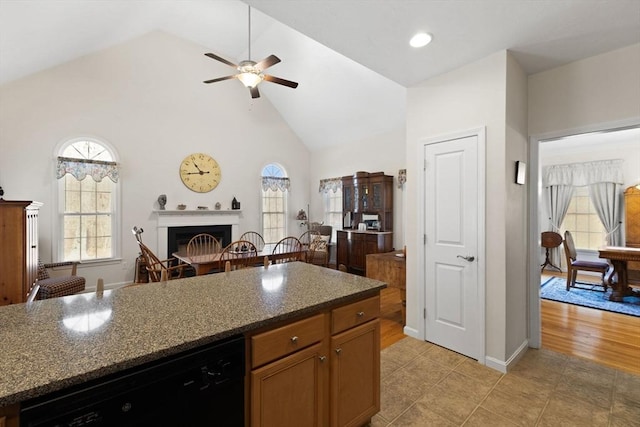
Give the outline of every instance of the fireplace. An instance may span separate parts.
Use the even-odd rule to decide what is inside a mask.
[[[240,234],[239,227],[241,211],[237,210],[156,210],[155,214],[157,219],[157,242],[156,251],[160,259],[166,259],[179,249],[179,244],[186,245],[192,236],[201,232],[206,232],[213,235],[220,240],[222,245],[226,245],[232,241],[238,239]],[[174,239],[185,241],[181,243],[169,243],[170,230],[175,230],[170,233],[184,234],[182,230],[188,230],[189,236],[174,236]]]
[[[167,254],[171,255],[172,253],[180,251],[186,251],[186,247],[191,238],[196,235],[202,233],[206,233],[215,237],[221,244],[224,247],[231,243],[232,229],[231,225],[202,225],[198,226],[188,226],[168,227],[167,234]]]

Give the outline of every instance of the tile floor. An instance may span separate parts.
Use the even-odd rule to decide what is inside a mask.
[[[640,377],[590,362],[546,350],[530,349],[508,374],[502,374],[459,354],[435,345],[408,337],[381,351],[381,410],[372,420],[371,427],[392,426],[492,426],[640,426]]]

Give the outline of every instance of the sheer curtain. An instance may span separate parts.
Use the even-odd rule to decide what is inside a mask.
[[[574,190],[574,187],[569,185],[550,185],[545,188],[546,192],[547,207],[549,215],[549,231],[560,233],[560,227],[566,214],[572,198]],[[560,247],[550,249],[550,258],[553,265],[561,266],[561,262]]]
[[[617,245],[621,243],[620,226],[621,222],[620,201],[623,179],[622,166],[623,160],[606,160],[590,162],[547,166],[543,168],[543,186],[546,192],[547,205],[551,230],[558,232],[568,208],[569,203],[573,194],[573,187],[589,186],[589,194],[600,219],[607,232],[607,242],[611,245]],[[560,251],[554,250],[552,254],[552,261],[558,261]]]
[[[620,246],[622,243],[622,238],[620,230],[621,220],[621,210],[620,195],[623,188],[620,184],[608,182],[589,184],[589,194],[597,213],[607,232],[607,244],[611,246]]]

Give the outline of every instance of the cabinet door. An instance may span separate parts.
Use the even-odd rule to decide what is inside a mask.
[[[323,346],[319,343],[251,372],[251,427],[312,427],[325,425],[323,408],[326,403],[328,364]]]
[[[370,199],[371,211],[376,212],[384,210],[384,186],[382,182],[372,182],[370,192]]]
[[[353,179],[349,177],[342,177],[342,188],[343,210],[343,216],[347,212],[354,212],[354,194]]]
[[[365,233],[351,233],[350,247],[349,262],[349,267],[360,270],[365,270],[365,257],[366,253],[365,240]]]
[[[379,320],[376,319],[365,324],[348,330],[331,338],[331,399],[330,418],[332,427],[359,426],[363,424],[380,410],[380,331]]]
[[[337,250],[336,259],[336,269],[341,263],[348,267],[349,265],[349,245],[348,236],[347,232],[341,231],[337,231],[337,239],[336,252]]]

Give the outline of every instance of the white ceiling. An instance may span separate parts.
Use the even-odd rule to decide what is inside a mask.
[[[305,144],[312,149],[358,140],[404,127],[406,87],[504,49],[509,49],[529,74],[621,47],[640,42],[640,0],[634,0],[314,0],[192,0],[0,0],[0,85],[98,50],[120,43],[154,30],[162,30],[201,45],[205,51],[210,51],[236,62],[247,58],[247,3],[255,8],[252,13],[251,59],[258,60],[274,53],[283,61],[269,69],[269,74],[300,82],[296,90],[266,82],[259,86],[261,92],[275,107]],[[434,35],[433,43],[422,49],[409,48],[408,39],[419,29]],[[203,60],[212,62],[212,78],[219,77],[219,66],[203,55]],[[234,80],[215,84],[241,84]]]

